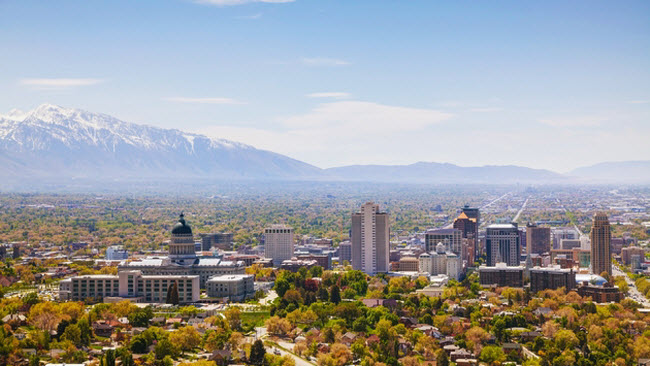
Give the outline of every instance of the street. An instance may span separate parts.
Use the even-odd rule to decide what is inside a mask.
[[[612,272],[613,276],[624,276],[629,288],[627,297],[641,304],[645,308],[650,308],[650,301],[641,293],[637,289],[635,284],[629,277],[626,273],[622,271],[616,266],[612,264]]]

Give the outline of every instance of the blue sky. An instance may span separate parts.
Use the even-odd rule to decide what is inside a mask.
[[[44,102],[110,114],[127,121],[197,132],[247,143],[324,167],[352,164],[401,164],[422,161],[449,162],[465,166],[511,164],[564,171],[601,161],[650,160],[650,1],[556,1],[523,2],[519,1],[323,1],[311,0],[279,1],[222,0],[206,1],[0,1],[0,113],[15,108],[29,110]]]

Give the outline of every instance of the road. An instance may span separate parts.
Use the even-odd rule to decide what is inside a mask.
[[[287,355],[293,358],[295,362],[296,366],[314,366],[315,364],[308,361],[292,353],[286,351],[280,348],[272,347],[267,347],[267,352],[269,352],[276,353],[273,351],[277,351],[283,356]],[[285,344],[290,345],[286,342],[278,342],[278,344],[282,347],[286,348]],[[291,347],[293,347],[293,344],[291,344]],[[288,349],[293,349],[291,348],[287,348]]]
[[[490,206],[496,202],[504,198],[510,194],[512,193],[510,192],[508,192],[503,195],[495,199],[480,207],[480,209],[486,208]]]
[[[529,197],[527,197],[522,206],[515,216],[513,217],[512,222],[517,222],[521,214],[524,210],[529,200]]]
[[[641,293],[637,289],[635,284],[624,271],[622,271],[616,266],[612,264],[612,272],[613,276],[624,276],[629,288],[627,297],[641,304],[645,308],[650,308],[650,301]]]
[[[280,353],[281,356],[288,355],[294,359],[296,366],[315,366],[315,364],[308,361],[290,352],[285,351],[285,349],[292,351],[294,346],[294,342],[280,341],[275,342],[282,348],[278,348],[274,346],[269,346],[265,345],[266,351],[270,353],[276,354],[276,351]],[[266,327],[255,327],[256,334],[254,339],[260,339],[264,341],[268,335]]]
[[[539,359],[540,357],[533,352],[528,349],[523,345],[522,346],[521,344],[524,355],[526,358]]]
[[[479,209],[483,209],[504,198],[510,194],[511,194],[511,192],[507,192],[507,193],[479,207]],[[453,219],[452,222],[444,226],[443,225],[443,229],[448,229],[453,228]]]
[[[275,300],[278,296],[275,290],[269,290],[265,298],[260,299],[260,304],[263,305],[263,306],[268,305]]]

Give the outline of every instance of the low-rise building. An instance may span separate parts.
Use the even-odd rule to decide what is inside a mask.
[[[508,266],[504,263],[496,263],[495,267],[481,266],[478,268],[480,284],[483,286],[494,286],[501,287],[505,286],[512,287],[523,287],[524,283],[523,277],[525,268],[522,266]]]
[[[344,261],[351,263],[352,257],[352,245],[350,241],[344,241],[340,243],[339,244],[339,248],[338,246],[339,254],[338,252],[339,260],[339,264],[343,264]]]
[[[414,257],[402,257],[399,261],[399,271],[404,272],[418,272],[418,261],[419,260]]]
[[[331,255],[332,254],[329,253],[325,254],[316,254],[302,255],[298,255],[297,258],[299,260],[315,260],[319,266],[321,266],[324,270],[328,270],[331,269]]]
[[[128,259],[128,251],[127,251],[121,246],[111,246],[106,249],[106,260],[113,261],[121,260],[125,260]]]
[[[84,301],[102,301],[106,298],[119,298],[135,300],[139,302],[165,302],[170,285],[176,284],[178,289],[178,297],[179,303],[188,303],[198,301],[200,297],[199,276],[181,275],[143,275],[141,271],[121,271],[116,275],[88,275],[71,277],[60,282],[59,292],[61,300]]]
[[[530,269],[530,281],[531,291],[534,293],[548,289],[557,289],[561,287],[565,288],[567,292],[576,287],[575,272],[571,269],[563,269],[557,266],[543,268],[535,267]]]
[[[603,285],[597,285],[589,283],[584,283],[578,287],[578,294],[583,297],[591,297],[594,302],[598,303],[621,302],[624,298],[624,294],[615,286],[610,285],[608,282]]]
[[[318,265],[318,262],[315,260],[303,260],[295,258],[290,259],[282,261],[280,268],[286,270],[293,272],[297,272],[300,268],[304,267],[308,269]]]
[[[223,275],[211,277],[206,283],[208,297],[227,298],[231,301],[241,301],[253,297],[255,293],[254,284],[254,275]]]

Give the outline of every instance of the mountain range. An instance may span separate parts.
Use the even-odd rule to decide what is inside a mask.
[[[29,112],[13,111],[0,117],[0,162],[4,167],[0,173],[1,177],[14,180],[85,179],[106,181],[135,180],[171,180],[180,181],[184,179],[233,180],[308,180],[446,184],[471,183],[491,184],[536,183],[599,183],[622,182],[641,183],[650,182],[650,161],[604,163],[577,169],[567,174],[518,166],[498,166],[464,167],[446,163],[420,162],[408,165],[356,165],[323,169],[286,156],[225,139],[217,139],[173,129],[166,129],[124,122],[108,115],[44,104]]]

